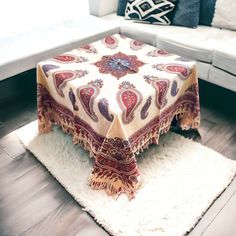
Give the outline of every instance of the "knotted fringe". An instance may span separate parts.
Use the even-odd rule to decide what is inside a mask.
[[[184,106],[176,108],[174,112],[169,116],[165,117],[165,119],[158,125],[156,127],[152,133],[150,133],[143,138],[138,141],[140,142],[132,144],[132,148],[133,148],[135,154],[139,154],[145,150],[146,149],[147,149],[150,144],[158,144],[160,135],[166,133],[170,130],[172,122],[173,122],[174,118],[175,118],[178,124],[181,128],[183,130],[193,129],[197,129],[199,127],[200,123],[200,116],[198,115],[194,117],[193,117],[192,113],[198,114],[198,111],[196,111],[192,112],[188,107],[186,103]]]
[[[93,174],[92,174],[89,179],[89,183],[92,189],[97,190],[102,189],[106,192],[108,196],[112,196],[115,199],[117,199],[121,193],[125,193],[128,197],[129,200],[133,199],[135,196],[136,191],[139,187],[140,185],[140,181],[134,186],[128,186],[120,181],[114,181],[108,177],[104,176],[102,179]]]

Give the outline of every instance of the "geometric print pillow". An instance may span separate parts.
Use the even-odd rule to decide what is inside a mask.
[[[139,21],[143,21],[148,22],[154,24],[169,25],[173,16],[174,12],[175,5],[177,4],[177,0],[129,0],[126,7],[125,14],[125,18],[127,19],[131,19]]]

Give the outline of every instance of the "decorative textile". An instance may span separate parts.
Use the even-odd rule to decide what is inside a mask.
[[[211,26],[211,25],[215,10],[215,6],[216,0],[201,0],[200,5],[200,11],[199,24],[204,25]]]
[[[201,0],[179,0],[177,5],[176,8],[174,16],[171,23],[172,23],[172,25],[184,26],[187,27],[196,28],[199,22],[200,1]]]
[[[117,15],[121,16],[125,16],[125,11],[128,0],[118,0],[118,2]]]
[[[153,145],[144,152],[139,155],[138,164],[140,170],[143,183],[134,199],[130,202],[125,196],[121,196],[115,201],[104,193],[104,191],[94,191],[88,186],[87,181],[93,167],[93,163],[87,152],[77,145],[73,145],[69,136],[65,134],[55,126],[54,132],[42,135],[37,135],[37,123],[33,122],[17,130],[17,134],[21,141],[64,187],[79,203],[85,211],[89,212],[99,224],[103,226],[111,235],[122,236],[175,236],[192,235],[188,234],[212,203],[228,185],[234,177],[236,172],[236,161],[228,159],[211,149],[171,132],[161,136],[159,142],[159,146]],[[91,236],[97,235],[94,233],[90,233]]]
[[[38,64],[37,72],[38,92],[38,109],[39,133],[49,132],[53,123],[57,124],[66,132],[72,135],[73,142],[82,144],[86,150],[89,150],[91,155],[95,157],[95,164],[90,180],[90,185],[95,189],[105,189],[108,194],[117,196],[124,191],[131,199],[140,184],[140,173],[136,161],[135,154],[146,148],[152,143],[158,143],[159,135],[169,130],[172,121],[175,116],[182,128],[197,128],[199,124],[199,108],[198,85],[195,62],[191,61],[179,61],[177,55],[163,53],[154,53],[157,49],[153,47],[117,34],[82,47]],[[138,45],[135,49],[132,45]],[[115,43],[116,47],[110,45]]]
[[[155,24],[169,25],[171,21],[172,16],[171,12],[173,12],[173,10],[177,1],[178,0],[129,0],[126,7],[125,14],[125,18],[128,19],[132,19],[136,20],[143,21]]]
[[[226,29],[236,30],[236,16],[235,12],[236,6],[236,1],[234,0],[216,0],[214,18],[213,16],[212,26],[213,26]]]

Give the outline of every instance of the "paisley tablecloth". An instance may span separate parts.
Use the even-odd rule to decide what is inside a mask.
[[[141,176],[137,165],[136,154],[148,147],[152,143],[158,144],[159,135],[168,131],[173,119],[177,120],[178,124],[184,129],[199,127],[199,105],[198,82],[195,62],[179,56],[175,55],[121,35],[115,34],[101,40],[44,61],[38,64],[37,71],[37,81],[39,133],[45,133],[51,131],[52,124],[57,124],[66,132],[71,135],[75,144],[81,144],[94,158],[94,168],[88,181],[93,189],[104,189],[108,194],[116,197],[123,192],[127,194],[130,199],[134,197],[141,182]]]

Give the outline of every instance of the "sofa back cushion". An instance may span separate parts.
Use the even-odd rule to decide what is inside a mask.
[[[143,21],[155,24],[169,25],[171,23],[171,19],[173,16],[173,11],[177,2],[177,0],[129,0],[126,7],[125,14],[125,18],[128,19],[138,20],[139,21]]]
[[[200,7],[200,13],[199,24],[204,25],[211,26],[211,25],[215,10],[215,6],[216,0],[201,0]]]
[[[212,26],[223,28],[227,29],[236,30],[236,0],[217,0],[216,3],[215,7],[215,11],[212,23]]]
[[[172,20],[172,24],[174,25],[183,26],[187,27],[196,28],[199,22],[200,1],[201,0],[179,0],[177,5],[176,8],[174,16]]]
[[[119,0],[118,2],[117,15],[121,16],[125,16],[125,11],[128,0]]]

